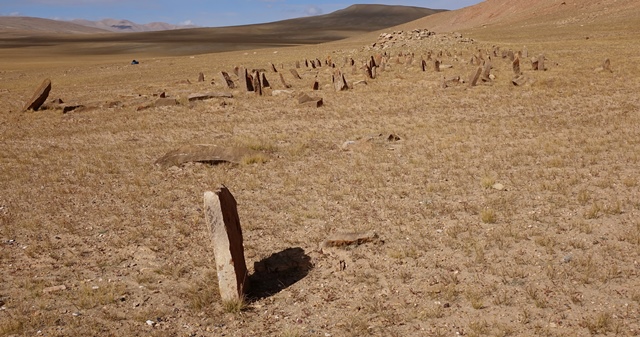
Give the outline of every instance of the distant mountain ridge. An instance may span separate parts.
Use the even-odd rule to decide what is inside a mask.
[[[93,21],[81,19],[70,20],[69,22],[80,25],[104,30],[114,32],[141,32],[162,31],[180,29],[196,28],[199,26],[193,25],[177,25],[161,22],[155,22],[144,24],[139,24],[128,20],[120,19],[122,20],[114,19],[105,19],[97,21]]]
[[[418,7],[390,5],[354,5],[347,8],[323,15],[311,16],[267,23],[221,27],[205,27],[186,29],[172,29],[166,30],[167,26],[150,23],[152,31],[135,32],[140,28],[130,21],[126,20],[103,21],[101,28],[83,26],[77,23],[25,17],[19,19],[20,29],[16,28],[10,17],[0,17],[0,48],[15,48],[35,46],[57,46],[58,52],[74,54],[80,53],[100,55],[109,54],[120,54],[134,52],[138,55],[145,53],[156,55],[170,55],[201,54],[228,51],[324,43],[343,39],[392,27],[443,11]],[[114,29],[119,32],[128,31],[129,33],[116,33]]]

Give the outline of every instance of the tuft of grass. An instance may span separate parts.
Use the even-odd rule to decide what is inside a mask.
[[[226,300],[222,301],[222,306],[223,310],[225,313],[236,314],[236,315],[242,313],[247,307],[247,305],[246,301],[244,297],[239,297],[238,299]]]
[[[479,310],[485,308],[484,302],[483,301],[483,297],[482,293],[475,291],[471,290],[466,292],[465,296],[470,303],[473,308],[477,310]]]
[[[483,223],[491,224],[496,223],[497,220],[495,211],[494,210],[489,208],[486,208],[481,211],[481,219]]]
[[[484,176],[481,180],[481,184],[485,189],[489,189],[490,188],[496,183],[496,179],[492,177]]]
[[[217,277],[215,272],[209,271],[203,279],[199,281],[195,284],[187,288],[184,294],[187,302],[192,309],[196,311],[201,311],[204,309],[208,308],[214,303],[220,299],[219,290],[217,282]]]
[[[592,335],[605,334],[613,331],[613,319],[612,314],[608,312],[604,312],[599,314],[594,317],[586,317],[584,320],[582,325],[589,330]]]
[[[79,307],[85,309],[90,309],[101,305],[105,305],[116,302],[119,297],[121,297],[125,290],[125,286],[121,284],[111,283],[104,284],[93,285],[83,284],[78,290],[75,304]]]
[[[282,334],[281,336],[284,337],[301,337],[302,335],[302,333],[301,332],[296,330],[297,331],[291,330],[285,330]]]
[[[264,163],[268,161],[268,157],[264,154],[260,153],[259,153],[252,155],[243,157],[242,160],[242,164],[247,165],[256,164],[260,164]]]
[[[25,323],[22,319],[18,319],[11,317],[0,322],[0,336],[22,335],[24,331],[25,327]]]
[[[587,219],[595,219],[599,217],[602,211],[602,207],[597,203],[593,203],[591,207],[585,211],[584,216]]]

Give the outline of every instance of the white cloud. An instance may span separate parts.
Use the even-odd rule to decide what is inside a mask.
[[[184,21],[179,23],[178,25],[187,26],[194,25],[193,21],[191,20],[186,20]]]
[[[323,13],[322,9],[314,5],[310,5],[305,9],[304,14],[308,16],[312,16],[319,15],[323,14]]]

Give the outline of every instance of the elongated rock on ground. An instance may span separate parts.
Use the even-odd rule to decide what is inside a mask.
[[[239,164],[248,159],[256,156],[261,153],[247,148],[237,147],[221,147],[211,144],[196,144],[194,145],[185,145],[177,149],[171,151],[155,161],[155,164],[167,169],[172,166],[178,166],[190,162],[195,162],[213,164],[228,163]]]
[[[34,93],[30,100],[24,105],[23,111],[32,110],[37,111],[45,102],[48,97],[52,85],[50,79],[45,79],[42,83]]]
[[[223,301],[236,301],[243,298],[249,287],[248,276],[244,255],[243,240],[236,200],[227,188],[223,185],[214,192],[208,191],[204,193],[204,208],[206,221],[212,236],[220,294]]]

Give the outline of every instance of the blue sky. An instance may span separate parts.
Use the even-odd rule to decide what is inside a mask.
[[[358,2],[351,1],[331,0],[191,0],[172,1],[168,0],[8,0],[0,0],[0,16],[27,16],[63,20],[81,19],[96,20],[108,18],[125,19],[142,24],[152,22],[165,22],[173,24],[192,24],[211,27],[237,25],[268,22],[313,15],[326,14],[359,3],[401,5],[443,9],[457,9],[481,2],[481,0],[388,0],[384,1],[366,0]]]

